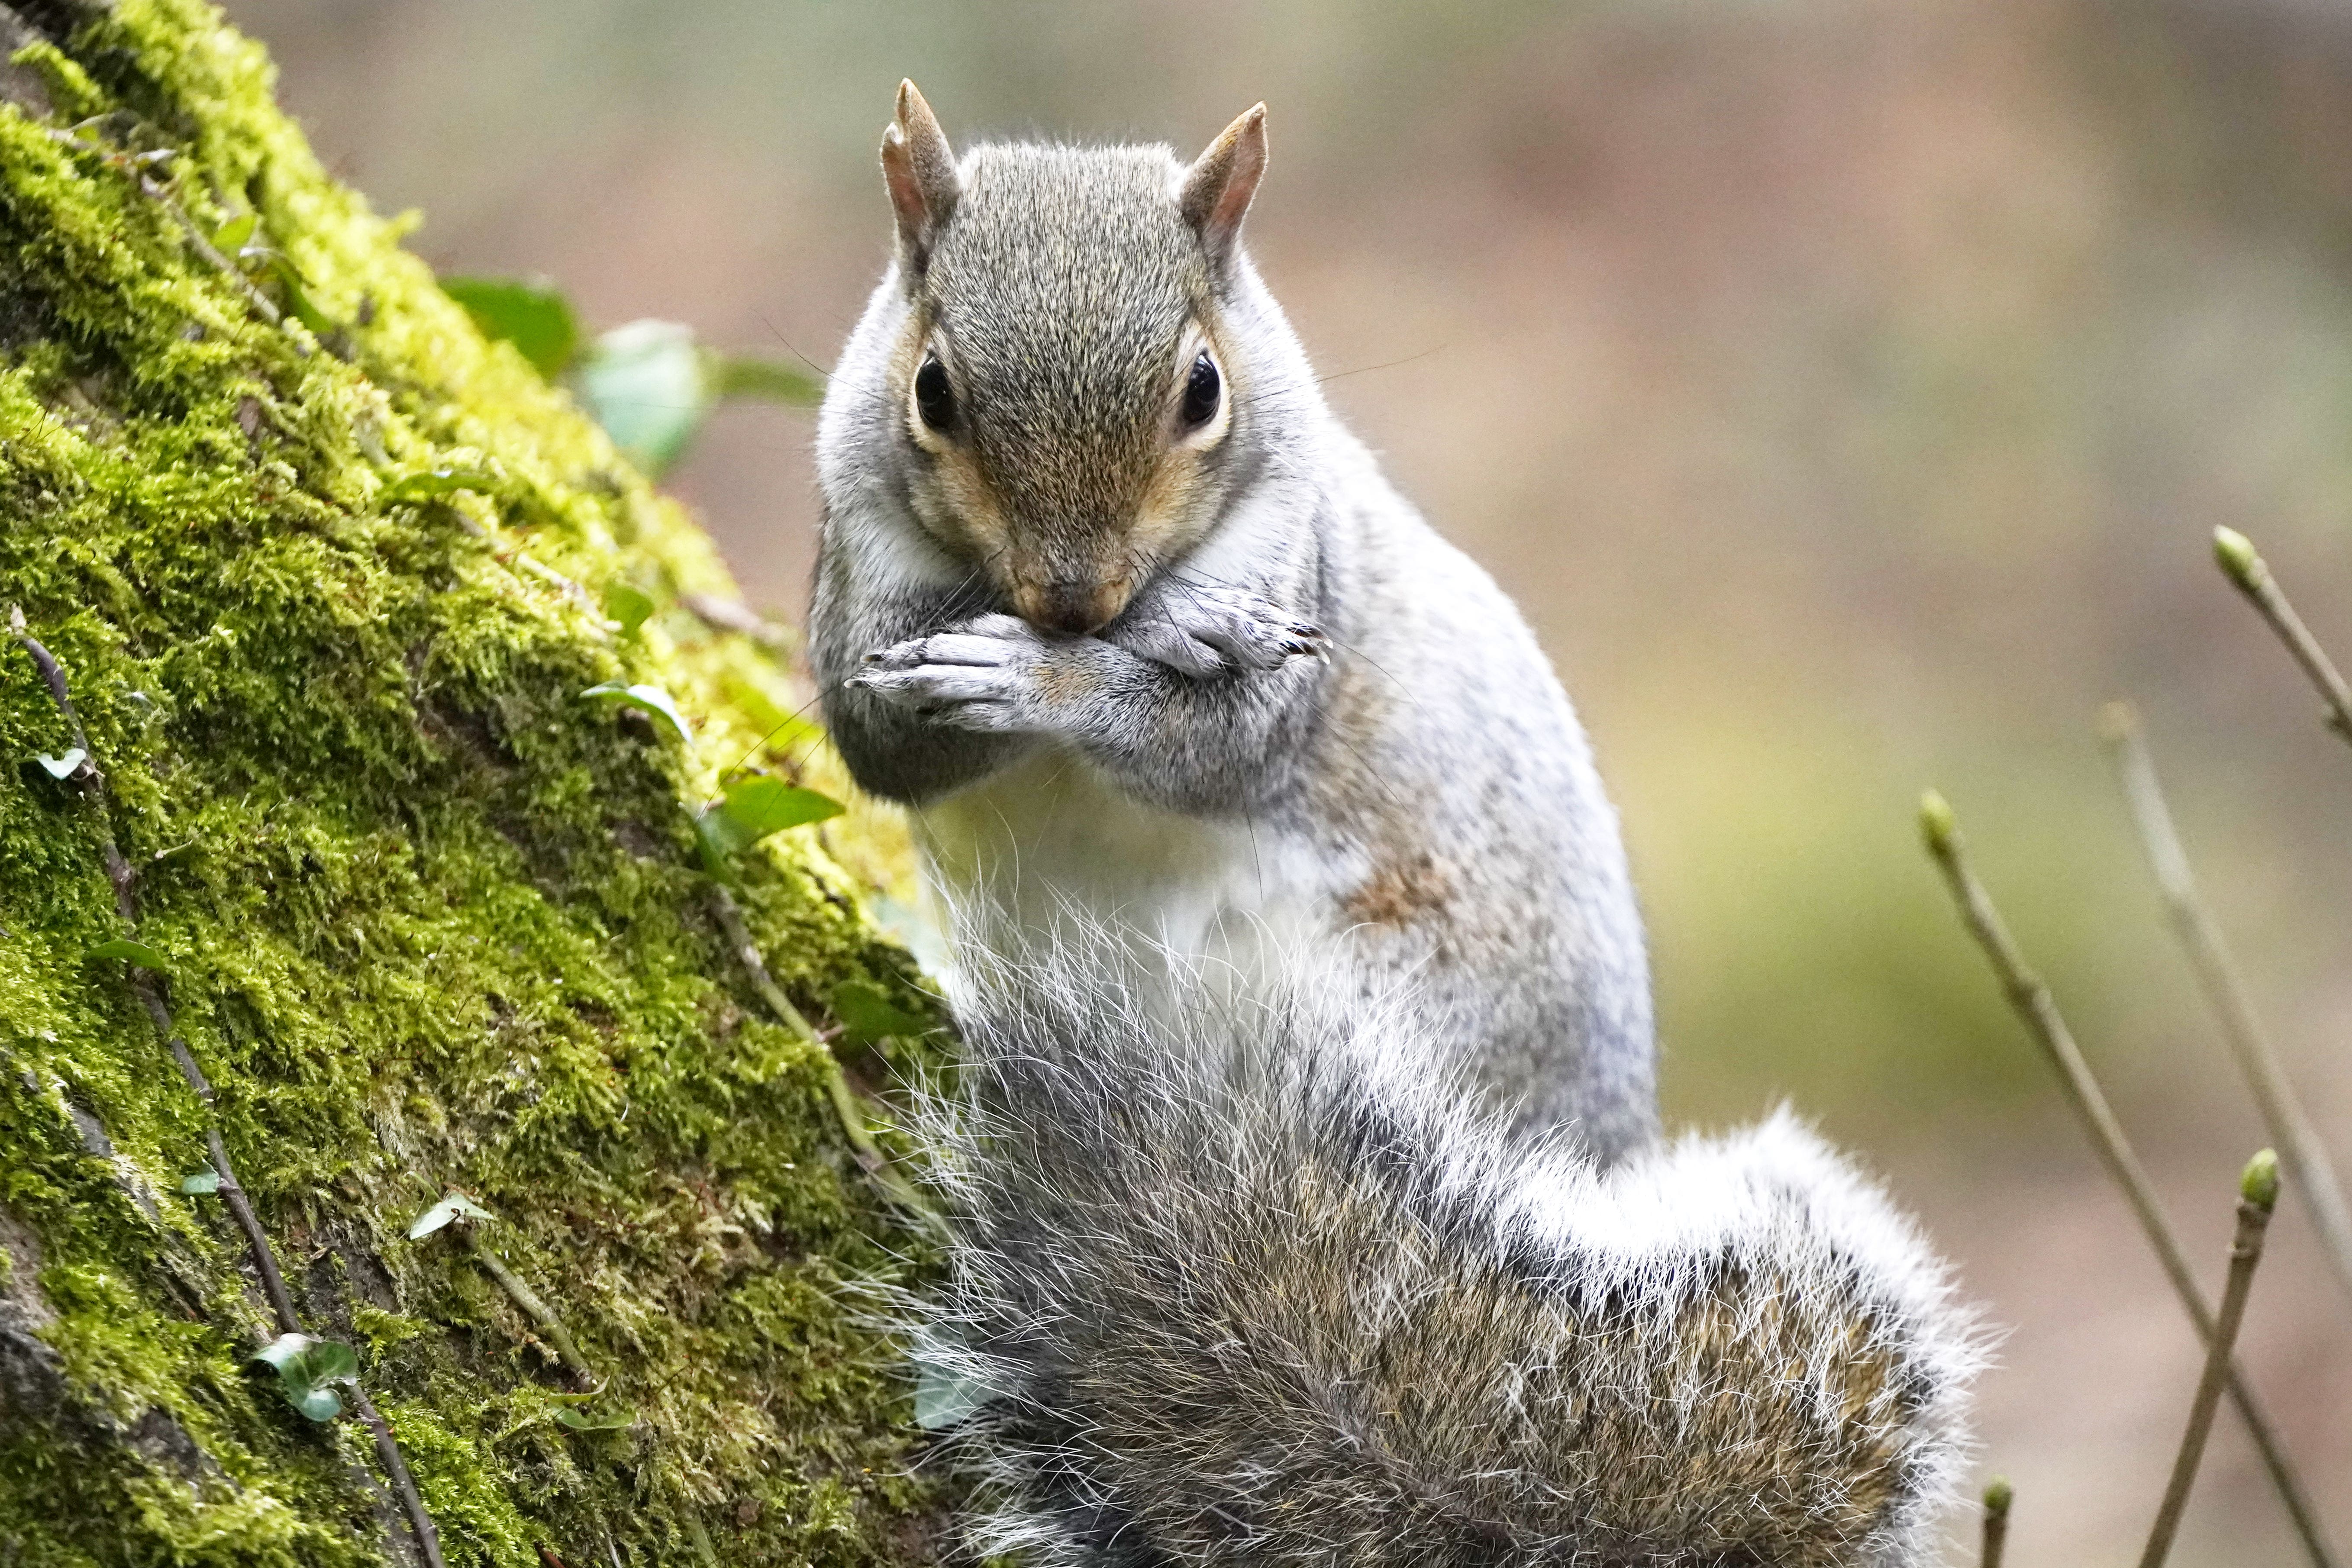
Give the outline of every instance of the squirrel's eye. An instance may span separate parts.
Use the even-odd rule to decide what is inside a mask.
[[[1196,428],[1207,423],[1218,411],[1222,388],[1221,376],[1210,354],[1204,350],[1193,361],[1186,383],[1179,416],[1186,428]]]
[[[944,434],[950,430],[956,420],[957,403],[943,364],[935,355],[927,355],[918,371],[914,382],[914,399],[924,426],[934,431]]]

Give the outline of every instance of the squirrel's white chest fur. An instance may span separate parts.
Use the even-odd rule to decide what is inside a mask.
[[[1071,751],[1050,746],[985,781],[914,813],[927,886],[959,938],[994,951],[1019,951],[1069,920],[1129,934],[1144,947],[1262,976],[1274,958],[1308,946],[1320,930],[1320,865],[1297,837],[1261,824],[1212,820],[1164,811],[1138,801]]]

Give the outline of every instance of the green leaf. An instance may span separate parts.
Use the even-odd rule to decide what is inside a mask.
[[[221,1178],[217,1171],[207,1169],[184,1176],[180,1183],[180,1189],[184,1194],[197,1194],[218,1193],[221,1184]]]
[[[485,470],[445,466],[404,477],[388,486],[379,497],[380,504],[414,502],[461,490],[471,490],[484,494],[494,494],[502,484],[499,477]]]
[[[634,1411],[626,1408],[615,1412],[595,1413],[558,1405],[551,1413],[555,1422],[570,1429],[580,1431],[603,1431],[616,1430],[631,1425],[636,1419]]]
[[[843,1026],[845,1037],[857,1043],[870,1043],[887,1037],[908,1037],[921,1036],[931,1027],[930,1021],[896,1005],[883,989],[866,982],[850,981],[835,986],[829,999],[832,1012]]]
[[[719,356],[709,366],[708,373],[717,395],[721,398],[746,398],[774,402],[798,406],[814,406],[822,401],[825,388],[821,377],[799,367],[777,361],[746,357]]]
[[[257,214],[249,212],[226,221],[211,237],[212,245],[225,255],[234,257],[252,239],[258,224]]]
[[[717,398],[705,352],[695,343],[690,329],[677,323],[648,320],[628,323],[601,336],[583,358],[574,374],[575,384],[591,412],[624,454],[652,478],[658,479],[685,453]]]
[[[313,1422],[322,1424],[334,1420],[341,1412],[341,1401],[337,1392],[331,1388],[313,1387],[297,1391],[291,1388],[286,1390],[288,1397],[299,1413]]]
[[[698,818],[696,829],[708,853],[723,863],[772,833],[839,816],[845,808],[829,795],[760,774],[729,785],[722,799],[708,807]]]
[[[443,279],[442,289],[465,309],[482,332],[489,339],[511,342],[541,374],[552,379],[569,367],[578,350],[579,331],[575,315],[564,295],[544,280],[467,277]]]
[[[425,1212],[410,1226],[408,1235],[411,1239],[419,1239],[443,1228],[460,1217],[477,1221],[492,1221],[497,1216],[462,1194],[451,1194]]]
[[[283,1334],[251,1358],[272,1367],[278,1375],[281,1391],[299,1412],[314,1422],[324,1423],[340,1415],[342,1406],[335,1387],[355,1383],[359,1369],[355,1354],[348,1345],[297,1333]]]
[[[272,251],[268,258],[268,268],[287,296],[288,307],[314,335],[322,337],[333,329],[333,323],[308,298],[305,280],[289,258],[281,253]]]
[[[149,946],[129,939],[115,938],[90,949],[86,955],[90,958],[121,960],[135,965],[161,973],[168,973],[168,964],[163,956]]]
[[[763,774],[740,780],[728,787],[719,808],[733,829],[748,834],[745,843],[754,843],[774,832],[830,818],[845,812],[842,804],[824,794]]]
[[[606,682],[581,693],[582,699],[625,704],[667,720],[688,744],[693,741],[691,731],[671,699],[661,688],[649,685],[626,685],[617,682]]]
[[[657,608],[654,599],[643,591],[625,583],[615,583],[607,586],[603,599],[606,616],[620,624],[625,636],[635,633]]]
[[[37,757],[37,761],[55,779],[63,781],[74,773],[89,757],[82,747],[73,747],[58,757],[43,754]]]

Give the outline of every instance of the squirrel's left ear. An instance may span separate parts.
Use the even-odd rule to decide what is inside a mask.
[[[898,90],[894,121],[885,130],[880,157],[895,214],[902,252],[910,270],[919,272],[926,266],[933,245],[948,220],[960,195],[961,185],[952,151],[930,108],[910,80],[902,80]]]
[[[1242,222],[1266,164],[1265,107],[1261,101],[1234,121],[1184,174],[1178,197],[1181,213],[1200,237],[1213,265],[1222,270],[1233,254]]]

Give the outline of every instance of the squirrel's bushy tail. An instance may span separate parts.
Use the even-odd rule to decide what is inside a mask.
[[[1573,1156],[1508,1148],[1412,1066],[1410,1016],[1349,1020],[1308,1001],[1143,1008],[1106,996],[1102,970],[1067,953],[966,976],[959,1008],[971,1058],[951,1113],[941,1111],[958,1228],[951,1280],[922,1336],[925,1371],[983,1399],[961,1440],[987,1468],[994,1501],[973,1544],[985,1552],[1028,1548],[1048,1562],[1150,1564],[1890,1564],[1922,1561],[1964,1453],[1963,1405],[1979,1348],[1938,1260],[1879,1194],[1785,1115],[1730,1138],[1689,1140],[1599,1173]]]

